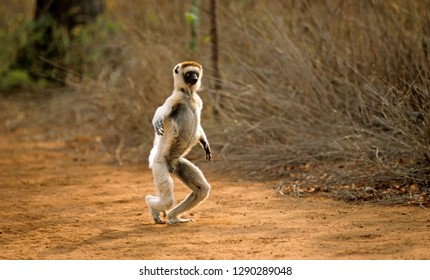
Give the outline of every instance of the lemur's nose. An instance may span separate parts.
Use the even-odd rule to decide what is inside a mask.
[[[190,84],[194,85],[195,84],[197,83],[198,79],[197,75],[194,74],[191,78],[190,80]]]

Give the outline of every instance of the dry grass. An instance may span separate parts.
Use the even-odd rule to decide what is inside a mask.
[[[371,178],[377,181],[394,179],[403,183],[416,182],[428,187],[429,143],[429,113],[430,99],[427,87],[429,83],[427,48],[430,33],[428,29],[428,5],[415,1],[370,1],[365,4],[346,1],[308,2],[269,2],[249,3],[247,7],[232,6],[223,13],[230,25],[229,34],[225,34],[224,49],[226,60],[235,62],[228,69],[240,74],[238,83],[232,80],[236,93],[227,93],[223,96],[231,104],[230,117],[237,120],[237,125],[234,129],[243,135],[233,136],[228,143],[232,160],[239,160],[241,165],[260,170],[272,167],[318,161],[344,161],[348,162],[365,161],[373,163],[378,167],[373,175],[355,170],[347,180],[351,182],[356,178]],[[240,95],[244,98],[237,98],[237,88]],[[401,162],[412,163],[409,167]]]
[[[329,186],[355,183],[362,186],[386,186],[418,184],[420,190],[428,195],[430,167],[430,126],[429,63],[430,23],[429,6],[426,1],[391,0],[385,1],[218,1],[218,19],[220,67],[224,90],[215,91],[210,59],[208,1],[201,1],[199,45],[193,52],[187,49],[191,34],[184,15],[190,8],[192,1],[179,2],[149,1],[107,1],[107,16],[121,27],[111,34],[108,41],[94,42],[92,47],[103,51],[104,56],[91,66],[99,74],[81,81],[70,80],[70,84],[94,105],[91,114],[99,116],[95,126],[89,126],[107,143],[117,148],[138,147],[141,154],[146,154],[150,148],[153,134],[150,122],[154,110],[170,94],[172,85],[171,69],[179,61],[190,59],[197,60],[205,66],[204,90],[201,94],[205,102],[204,123],[220,164],[258,178],[278,177],[288,182],[299,179],[308,184],[318,183]],[[315,167],[312,179],[307,175],[309,166]]]

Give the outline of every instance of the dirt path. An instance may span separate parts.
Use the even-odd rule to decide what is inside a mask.
[[[281,196],[273,190],[270,183],[234,182],[208,174],[208,179],[213,187],[210,198],[191,214],[197,222],[180,225],[154,225],[149,216],[143,197],[153,191],[151,174],[146,166],[130,166],[120,167],[90,160],[70,148],[71,143],[35,141],[25,136],[32,132],[19,130],[13,133],[0,134],[0,259],[430,259],[430,210],[417,207],[392,207],[373,205],[353,205],[314,195],[306,198],[290,196]],[[186,188],[175,180],[176,197],[181,200],[186,194]]]

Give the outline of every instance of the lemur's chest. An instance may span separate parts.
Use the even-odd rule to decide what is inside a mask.
[[[186,103],[178,103],[172,110],[172,114],[171,112],[170,117],[172,120],[179,121],[187,123],[188,122],[193,122],[198,120],[199,119],[200,111],[196,108]]]
[[[166,129],[171,131],[175,135],[179,136],[179,138],[183,139],[184,143],[189,143],[193,142],[197,134],[198,128],[200,121],[200,110],[196,106],[192,106],[186,102],[177,104],[175,108],[173,108],[172,113],[170,117],[170,124],[166,124]]]
[[[196,93],[191,96],[182,96],[180,100],[172,108],[171,114],[169,116],[165,121],[165,131],[179,137],[185,143],[190,144],[194,142],[198,134],[198,128],[200,124],[200,115],[202,107],[202,102],[200,98]]]
[[[197,98],[188,98],[183,100],[172,108],[172,112],[170,116],[171,119],[175,120],[179,120],[190,124],[199,123],[200,119],[200,115],[202,107],[201,100]]]

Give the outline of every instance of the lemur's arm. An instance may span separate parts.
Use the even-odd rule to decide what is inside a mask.
[[[177,99],[175,95],[173,95],[166,99],[166,100],[162,106],[158,107],[154,115],[152,122],[154,129],[156,133],[157,134],[162,136],[164,133],[164,121],[166,117],[168,117],[177,103]]]

